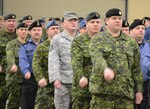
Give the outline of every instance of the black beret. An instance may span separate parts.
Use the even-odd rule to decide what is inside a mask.
[[[122,27],[129,27],[129,24],[127,20],[123,20],[122,25]]]
[[[150,17],[145,17],[142,19],[146,20],[150,20]]]
[[[23,21],[26,20],[32,20],[33,19],[31,15],[28,15],[23,17]]]
[[[47,29],[52,26],[59,26],[54,19],[53,21],[49,21],[46,26],[46,30]]]
[[[18,20],[18,24],[19,23],[23,22],[23,19],[19,19],[21,20]]]
[[[100,14],[97,12],[92,12],[88,14],[86,18],[86,21],[90,21],[92,19],[100,19]]]
[[[129,28],[129,30],[133,29],[137,26],[140,25],[144,25],[145,21],[146,20],[135,19],[132,23]]]
[[[122,14],[121,10],[116,8],[113,8],[109,10],[106,12],[106,18],[108,18],[112,16],[122,16]]]
[[[51,17],[47,20],[50,21],[55,20],[55,18],[53,17]]]
[[[5,16],[4,15],[4,20],[11,19],[16,19],[16,15],[14,14],[9,14]]]
[[[42,29],[42,25],[40,21],[38,20],[34,21],[29,27],[28,30],[30,30],[35,27],[41,27]]]
[[[17,29],[22,28],[29,28],[25,25],[26,24],[22,22],[17,25]]]
[[[41,24],[44,23],[45,23],[45,19],[38,19],[38,20]]]

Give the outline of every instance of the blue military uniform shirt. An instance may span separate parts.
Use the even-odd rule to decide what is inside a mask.
[[[140,46],[140,52],[141,56],[140,61],[143,74],[144,81],[150,80],[150,42],[144,41],[146,42],[143,42]]]
[[[20,48],[19,53],[19,64],[21,71],[21,72],[23,75],[24,77],[27,72],[33,73],[32,66],[32,61],[34,53],[35,50],[37,46],[32,40],[33,39],[30,39],[26,42],[28,43],[23,44]],[[43,42],[43,40],[40,40],[39,44]]]

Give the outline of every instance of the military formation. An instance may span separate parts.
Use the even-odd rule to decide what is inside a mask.
[[[15,14],[9,14],[5,16],[0,16],[0,109],[150,109],[150,52],[150,17],[146,17],[139,19],[135,19],[130,25],[126,19],[123,19],[122,11],[116,8],[112,8],[107,11],[105,15],[105,25],[102,25],[102,21],[100,13],[96,12],[91,12],[84,18],[79,16],[74,12],[65,11],[62,19],[53,17],[49,18],[48,23],[44,18],[33,20],[33,16],[29,15],[25,16],[17,23]]]

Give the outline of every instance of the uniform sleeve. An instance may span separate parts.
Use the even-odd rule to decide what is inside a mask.
[[[14,52],[13,48],[13,45],[11,43],[7,43],[6,50],[6,55],[8,68],[9,72],[12,66],[13,65],[15,64],[15,58],[13,50]]]
[[[32,66],[34,74],[34,75],[37,81],[38,81],[43,78],[44,78],[43,72],[44,73],[46,73],[42,71],[42,61],[43,57],[42,53],[43,51],[41,47],[43,47],[39,45],[36,49],[34,53],[33,59],[32,62]]]
[[[21,45],[19,52],[19,64],[21,71],[21,72],[23,75],[24,77],[26,73],[29,72],[29,64],[27,56],[26,50],[23,45],[22,47]]]
[[[103,43],[104,43],[102,39],[103,38],[97,37],[96,37],[92,39],[89,47],[89,51],[91,56],[93,66],[91,75],[90,75],[89,90],[92,93],[99,93],[98,91],[98,87],[100,86],[103,81],[103,72],[106,67],[107,69],[107,64],[105,59],[103,57]]]
[[[78,44],[75,40],[72,42],[71,51],[71,61],[73,69],[73,74],[74,72],[73,79],[72,88],[74,93],[74,90],[77,90],[77,86],[79,85],[79,81],[81,78],[81,77],[85,76],[83,73],[83,58],[82,51],[80,47],[80,45],[78,45]]]
[[[49,50],[48,63],[48,67],[49,81],[50,83],[55,81],[56,80],[61,80],[60,71],[60,67],[59,52],[59,43],[57,39],[54,38],[56,37],[54,37],[51,42],[50,49]]]
[[[143,90],[143,78],[141,69],[140,60],[140,53],[139,48],[136,42],[134,44],[134,62],[132,66],[132,70],[133,76],[132,76],[134,80],[135,84],[135,92],[142,92]]]

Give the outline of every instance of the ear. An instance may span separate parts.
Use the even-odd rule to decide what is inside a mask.
[[[104,20],[107,26],[109,18],[105,18]]]

